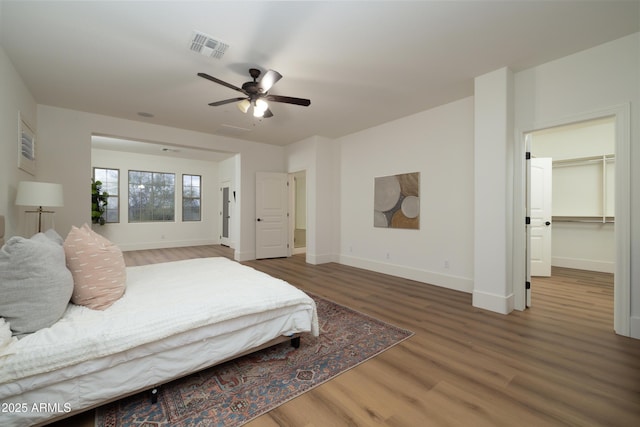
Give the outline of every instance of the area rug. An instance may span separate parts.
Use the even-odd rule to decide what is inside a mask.
[[[136,426],[154,427],[239,426],[265,413],[375,356],[410,337],[413,333],[317,296],[309,294],[316,300],[320,329],[320,337],[314,337],[304,334],[299,348],[295,349],[287,342],[202,371],[164,385],[159,390],[157,404],[150,404],[149,393],[141,393],[96,409],[95,427],[113,427]]]

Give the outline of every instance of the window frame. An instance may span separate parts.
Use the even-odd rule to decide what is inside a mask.
[[[108,200],[107,207],[104,214],[105,223],[117,224],[121,222],[120,219],[121,218],[120,211],[120,184],[121,176],[119,168],[113,168],[94,166],[92,169],[92,175],[95,181],[96,179],[96,169],[108,171],[113,171],[117,172],[117,183],[116,181],[117,194],[114,195],[105,188],[106,184],[103,180],[97,180],[102,182],[103,184],[102,190],[107,192],[109,195]],[[114,197],[117,201],[116,208],[110,208],[109,200]],[[115,212],[117,219],[116,221],[109,221],[109,212]]]
[[[182,196],[182,222],[201,222],[202,220],[202,175],[183,173],[181,182],[182,184],[181,188]],[[198,197],[185,197],[185,183],[184,181],[185,177],[198,177],[199,183],[198,189],[199,187]],[[185,219],[185,201],[189,200],[198,200],[198,219]],[[190,187],[193,188],[193,185]]]
[[[134,169],[129,169],[127,176],[128,181],[127,183],[128,201],[127,205],[128,211],[128,223],[165,223],[176,222],[176,172],[167,172],[149,171]],[[132,185],[145,185],[143,184],[132,184],[131,177],[131,173],[151,174],[150,180],[152,191],[151,189],[150,200],[144,208],[141,208],[140,213],[147,209],[147,213],[151,215],[151,219],[144,220],[140,219],[136,220],[132,220],[131,193]],[[172,214],[170,219],[153,219],[155,215],[154,209],[156,201],[156,188],[161,187],[155,184],[156,180],[155,175],[171,176],[173,181],[172,190],[172,199],[167,198],[166,201],[171,200],[171,204]]]

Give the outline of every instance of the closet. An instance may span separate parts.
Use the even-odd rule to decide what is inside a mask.
[[[532,133],[531,156],[552,158],[552,224],[551,265],[554,266],[613,273],[615,268],[615,238],[614,234],[615,218],[615,134],[614,117],[609,117],[542,130]]]

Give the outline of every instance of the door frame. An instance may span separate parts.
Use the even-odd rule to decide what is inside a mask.
[[[228,179],[220,183],[220,187],[219,204],[220,207],[219,212],[219,224],[220,236],[219,240],[221,245],[232,247],[231,243],[232,239],[231,225],[233,203],[231,201],[232,194],[231,183]],[[228,236],[226,237],[223,236],[224,223],[224,188],[228,188],[229,194],[228,193],[229,201],[228,211],[229,217],[228,232]]]
[[[306,171],[305,169],[289,173],[289,210],[290,214],[289,219],[289,238],[290,252],[292,255],[306,253],[307,249],[306,247],[296,248],[294,239],[296,226],[296,218],[299,213],[296,207],[297,205],[297,176],[304,173],[305,179],[305,188],[306,186]],[[305,189],[305,205],[307,205],[306,188]],[[305,224],[307,224],[307,220],[306,215],[307,209],[305,209]]]
[[[522,310],[526,309],[526,296],[525,287],[527,276],[526,228],[525,224],[526,208],[526,175],[528,164],[525,159],[526,149],[526,134],[536,131],[559,126],[607,117],[615,117],[615,148],[616,160],[615,183],[615,241],[616,255],[614,279],[614,331],[619,335],[630,336],[631,290],[630,282],[631,272],[631,243],[630,239],[631,227],[631,213],[630,190],[631,186],[630,165],[630,104],[626,103],[545,123],[534,123],[530,127],[516,130],[514,149],[513,240],[513,264],[512,273],[514,309]]]

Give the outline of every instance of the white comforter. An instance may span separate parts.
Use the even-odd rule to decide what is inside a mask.
[[[312,314],[312,334],[319,335],[315,302],[305,293],[283,281],[225,258],[204,258],[127,268],[127,288],[124,296],[104,312],[70,304],[63,318],[51,327],[26,336],[3,349],[0,355],[0,385],[20,378],[51,371],[92,359],[117,353],[195,328],[260,312],[265,312],[298,305],[306,306]]]

